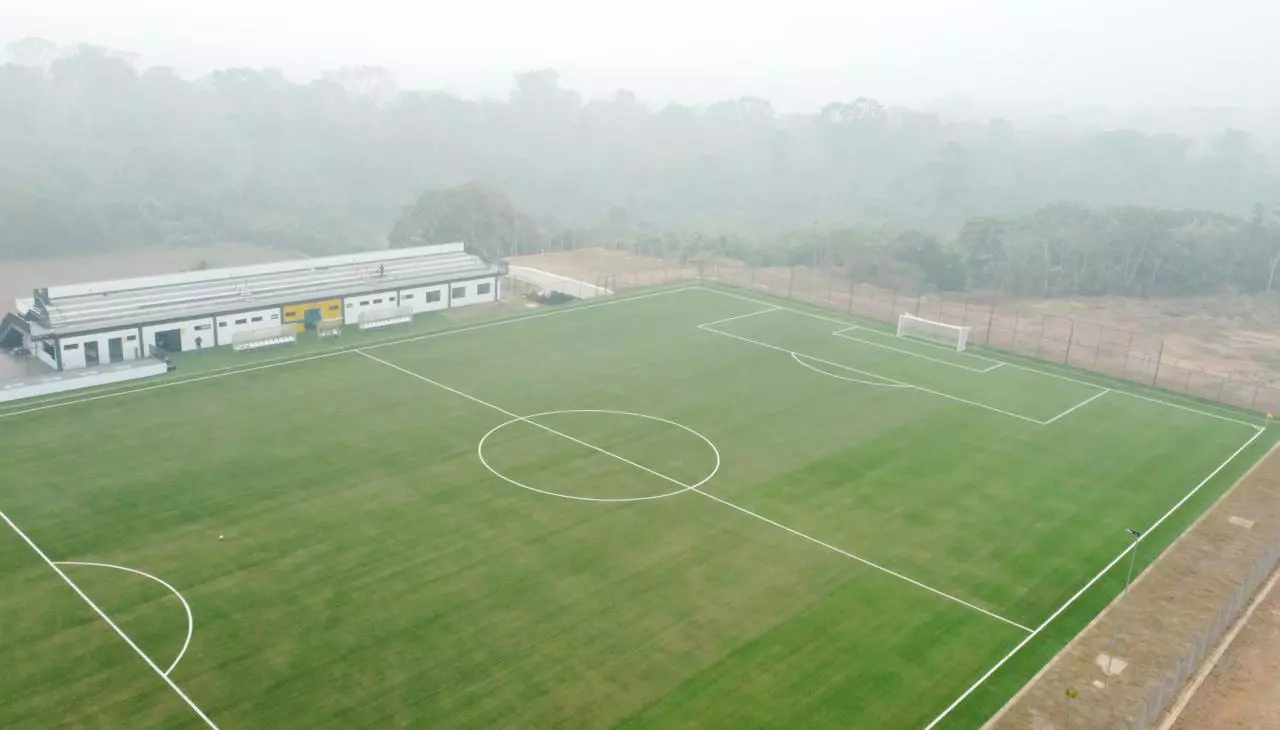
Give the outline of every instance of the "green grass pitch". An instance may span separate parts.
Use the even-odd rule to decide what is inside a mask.
[[[625,728],[710,727],[975,728],[1121,590],[1126,528],[1155,528],[1139,544],[1139,565],[1149,562],[1276,440],[1254,417],[987,352],[958,353],[814,310],[735,290],[690,287],[525,314],[396,342],[313,343],[304,352],[194,356],[163,386],[0,407],[0,544],[0,727],[128,727],[224,727]]]

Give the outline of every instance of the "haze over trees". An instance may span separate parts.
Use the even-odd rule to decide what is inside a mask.
[[[1237,130],[1225,130],[1205,140],[1119,129],[1089,134],[1019,130],[1004,120],[958,122],[861,98],[834,101],[811,115],[780,115],[763,99],[739,97],[702,107],[651,108],[626,91],[590,101],[563,87],[551,69],[517,74],[508,99],[472,101],[432,92],[399,90],[391,73],[375,67],[342,67],[309,84],[292,83],[276,71],[232,68],[190,81],[163,67],[141,68],[132,56],[86,45],[66,50],[37,38],[10,43],[0,84],[0,259],[45,257],[136,246],[241,241],[317,253],[463,237],[500,254],[589,245],[623,246],[666,257],[728,256],[762,264],[821,263],[845,268],[851,277],[945,289],[989,288],[1036,296],[1111,294],[1147,295],[1274,290],[1280,254],[1280,149]]]

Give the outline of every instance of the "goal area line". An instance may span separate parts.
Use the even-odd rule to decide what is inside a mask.
[[[966,353],[974,357],[979,357],[1004,366],[1098,389],[1104,389],[1112,393],[1150,402],[1203,416],[1250,427],[1260,431],[1264,427],[1256,423],[1136,392],[1129,387],[1140,388],[1140,384],[1132,384],[1105,376],[1099,376],[1113,383],[1108,385],[1081,379],[1039,368],[989,356]],[[770,307],[770,311],[786,311],[839,325],[846,329],[852,326],[871,331],[881,331],[857,325],[853,317],[841,319],[805,309],[781,304],[766,298],[760,298],[725,290],[737,288],[732,285],[718,284],[712,286],[694,285],[687,289],[704,291],[739,300]],[[918,356],[918,353],[905,353]]]
[[[809,369],[831,377],[872,386],[889,386],[915,390],[945,399],[993,412],[1038,426],[1047,426],[1094,400],[1109,391],[1101,386],[1091,386],[1102,390],[1092,396],[1047,419],[1039,419],[959,396],[861,369],[752,338],[713,328],[714,322],[697,325],[697,329],[789,355],[798,363]],[[866,382],[826,372],[805,364],[802,360],[808,360],[883,381],[883,383]],[[770,308],[717,322],[732,321],[781,310],[778,308]]]

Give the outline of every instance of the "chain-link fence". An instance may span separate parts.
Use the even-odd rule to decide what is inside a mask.
[[[595,284],[613,291],[695,279],[713,280],[893,324],[904,311],[931,320],[971,327],[969,342],[974,346],[999,350],[1111,376],[1197,398],[1262,413],[1280,412],[1280,391],[1253,377],[1217,373],[1189,367],[1166,352],[1163,337],[1088,322],[1069,317],[1025,312],[1006,305],[995,296],[955,296],[923,293],[853,282],[844,272],[803,267],[781,268],[758,268],[714,262],[670,266],[596,277]]]
[[[1146,730],[1158,722],[1190,677],[1198,670],[1208,654],[1217,646],[1225,631],[1235,623],[1262,585],[1272,574],[1280,563],[1280,543],[1277,543],[1256,560],[1245,580],[1232,594],[1208,626],[1197,635],[1187,651],[1161,679],[1154,681],[1147,697],[1141,703],[1132,726],[1133,730]]]

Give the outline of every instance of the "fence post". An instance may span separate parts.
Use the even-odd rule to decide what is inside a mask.
[[[984,347],[989,346],[993,324],[995,307],[994,303],[988,305],[989,307],[989,314],[985,339],[984,343]]]
[[[1161,367],[1163,356],[1164,343],[1163,338],[1161,338],[1156,361],[1156,366],[1152,382],[1152,387],[1157,386],[1159,374]]]
[[[1017,338],[1020,321],[1020,314],[1015,311],[1015,324],[1013,330],[1011,346],[1011,351],[1017,352]]]
[[[1069,318],[1070,326],[1066,351],[1063,363],[1066,365],[1070,365],[1070,355],[1074,337],[1074,327],[1075,323],[1074,318]]]
[[[918,293],[917,300],[915,305],[914,314],[918,317],[920,313],[921,306],[923,295]]]

